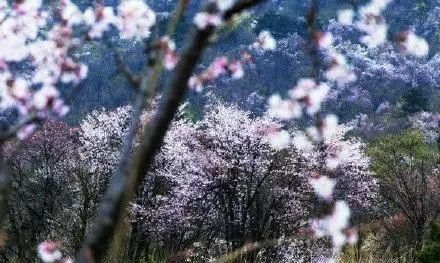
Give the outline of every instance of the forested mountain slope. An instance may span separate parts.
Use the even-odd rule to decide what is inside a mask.
[[[385,13],[385,17],[390,25],[390,35],[405,30],[412,30],[427,39],[430,45],[430,56],[418,60],[400,53],[399,47],[390,44],[374,49],[368,49],[359,43],[359,33],[354,28],[340,25],[335,20],[337,10],[346,7],[358,7],[368,1],[345,0],[329,1],[320,0],[320,27],[338,34],[335,47],[345,55],[359,79],[344,88],[333,90],[332,98],[327,103],[327,108],[338,113],[345,122],[363,113],[370,116],[392,111],[405,116],[412,111],[405,108],[401,113],[402,102],[416,92],[419,99],[410,103],[421,104],[422,110],[439,112],[440,95],[440,24],[440,0],[409,0],[393,1]],[[226,101],[238,104],[258,115],[265,110],[265,104],[269,94],[278,93],[283,94],[300,78],[307,75],[310,69],[309,61],[305,47],[306,28],[304,16],[307,12],[308,1],[274,0],[244,17],[240,22],[226,27],[218,37],[221,41],[214,45],[205,57],[205,67],[215,57],[225,53],[232,57],[237,56],[236,45],[245,49],[261,30],[270,30],[280,43],[275,51],[255,55],[255,65],[248,66],[245,70],[245,77],[237,82],[224,78],[213,83],[204,92],[211,92]],[[80,94],[72,103],[76,106],[67,119],[76,124],[80,116],[99,106],[110,108],[126,104],[133,94],[127,91],[127,83],[117,70],[113,63],[109,63],[113,58],[113,51],[109,46],[92,42],[77,54],[88,62],[91,70],[86,85],[79,86]],[[111,44],[126,58],[133,70],[140,69],[145,62],[138,59],[142,50],[141,43],[116,42]],[[163,27],[176,3],[175,0],[152,0],[148,2],[162,19],[162,24],[157,31],[164,31]],[[195,118],[200,118],[201,110],[207,100],[198,94],[189,94],[190,108],[193,112]],[[192,22],[186,21],[181,27],[180,34],[176,36],[178,49],[180,49]],[[203,1],[191,1],[187,21]],[[88,1],[82,1],[82,8],[86,7]],[[116,1],[105,1],[109,4]]]

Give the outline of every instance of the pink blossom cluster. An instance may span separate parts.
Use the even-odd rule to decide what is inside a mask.
[[[146,3],[142,0],[128,0],[122,1],[117,8],[117,10],[110,6],[99,5],[95,8],[88,8],[82,13],[76,5],[69,0],[62,0],[64,8],[61,11],[62,18],[71,26],[75,25],[84,24],[88,26],[88,36],[91,38],[101,38],[106,31],[110,30],[112,26],[116,27],[120,33],[120,37],[124,39],[135,38],[145,38],[149,37],[151,33],[150,28],[156,24],[156,15]]]
[[[159,44],[159,48],[163,53],[163,58],[162,62],[165,69],[170,70],[174,69],[178,62],[179,62],[180,58],[179,54],[176,51],[176,46],[174,41],[168,36],[165,36],[160,39]]]
[[[371,48],[376,47],[386,42],[387,38],[388,30],[388,26],[384,18],[381,14],[383,11],[392,0],[372,0],[371,2],[364,6],[360,8],[359,13],[360,19],[355,24],[358,29],[366,34],[361,37],[360,41],[366,45]]]
[[[360,8],[357,14],[352,9],[339,10],[338,14],[338,21],[344,25],[354,25],[359,30],[366,34],[360,38],[361,42],[371,48],[377,47],[385,43],[388,37],[388,26],[385,19],[382,15],[382,13],[385,9],[393,0],[372,0],[367,4]],[[400,34],[397,39],[401,48],[405,53],[413,55],[417,57],[423,57],[429,54],[429,46],[425,39],[421,38],[411,31],[407,31]],[[358,20],[354,21],[355,16],[357,15]]]
[[[188,84],[189,88],[197,92],[201,92],[205,84],[213,81],[220,77],[221,75],[228,74],[234,79],[241,79],[244,75],[243,66],[241,60],[236,60],[230,61],[227,57],[223,56],[215,59],[207,69],[197,76],[192,76],[189,80]]]
[[[334,262],[341,248],[346,244],[354,244],[357,239],[357,234],[355,229],[349,225],[351,214],[348,204],[360,207],[369,207],[377,198],[378,186],[376,180],[372,178],[369,169],[369,159],[365,156],[364,151],[365,145],[360,141],[354,138],[346,139],[345,136],[353,127],[346,125],[338,125],[335,129],[335,133],[327,135],[321,145],[317,146],[310,145],[308,150],[300,149],[305,158],[316,164],[321,164],[323,160],[326,164],[326,168],[331,170],[336,169],[345,173],[343,177],[334,177],[335,173],[328,174],[315,171],[309,176],[309,182],[311,187],[316,195],[323,203],[326,208],[325,213],[322,217],[313,219],[310,222],[311,229],[317,238],[326,237],[330,237],[333,243],[333,257],[324,259],[322,262]],[[335,193],[337,184],[345,188],[357,189],[352,193],[344,193],[344,198],[348,202],[341,200],[335,200]],[[295,141],[297,135],[293,135],[294,137],[293,141],[295,146],[298,147]]]
[[[197,27],[198,29],[203,30],[209,27],[216,27],[220,26],[223,22],[222,17],[217,13],[213,14],[206,12],[200,12],[195,15],[194,19],[194,23]]]
[[[0,10],[1,15],[4,19],[0,25],[0,42],[3,48],[0,54],[0,72],[1,98],[0,107],[4,109],[12,107],[17,108],[22,116],[36,111],[44,116],[50,113],[61,116],[67,113],[68,109],[64,104],[55,85],[60,81],[66,83],[78,81],[84,78],[87,72],[87,66],[75,63],[67,53],[76,42],[71,38],[72,32],[68,25],[56,25],[49,30],[45,39],[39,38],[40,31],[46,26],[48,14],[41,9],[41,1],[21,1],[11,5],[5,3]],[[24,75],[14,72],[10,68],[11,63],[27,62],[28,60],[34,68],[33,76]],[[20,133],[24,136],[23,131],[31,131],[32,127],[28,126]]]
[[[356,80],[357,78],[353,71],[350,68],[344,56],[333,47],[333,35],[329,32],[319,32],[314,33],[314,38],[313,40],[318,48],[325,52],[328,57],[330,61],[327,69],[324,74],[326,79],[331,82],[336,82],[339,86],[343,86],[347,84]]]
[[[346,244],[355,244],[357,241],[357,232],[355,228],[351,227],[349,223],[351,214],[349,206],[347,202],[342,200],[335,200],[334,197],[337,180],[334,178],[314,172],[310,177],[309,182],[316,195],[323,201],[325,206],[328,207],[330,212],[319,218],[312,219],[310,222],[311,229],[317,238],[330,237],[333,245],[333,254],[332,258],[326,259],[325,262],[332,262],[336,258],[342,247]],[[324,141],[325,155],[321,156],[315,153],[317,159],[324,158],[327,169],[333,169],[340,168],[347,171],[351,171],[350,180],[362,182],[364,180],[359,178],[364,176],[368,177],[368,173],[362,170],[369,165],[368,158],[363,157],[362,150],[363,146],[354,140],[346,141],[342,139],[346,133],[351,128],[344,125],[337,127],[337,132]],[[368,180],[368,183],[359,188],[359,192],[352,196],[348,194],[345,198],[349,199],[353,197],[358,200],[357,204],[362,206],[370,201],[374,194],[370,195],[376,190],[371,191],[367,188],[376,189],[375,181]],[[352,188],[357,189],[359,185]],[[363,191],[368,193],[364,195]],[[356,180],[351,179],[358,177]],[[344,180],[349,179],[344,177]]]
[[[156,22],[156,15],[150,8],[143,0],[129,0],[125,1],[122,1],[118,8],[118,16],[121,18],[116,21],[116,27],[120,30],[122,38],[134,38],[136,37],[145,38],[150,36],[150,29]]]
[[[350,209],[347,203],[341,200],[333,200],[333,197],[336,181],[328,176],[316,173],[308,180],[316,195],[323,200],[326,206],[330,207],[331,212],[322,217],[311,220],[311,227],[316,237],[331,237],[333,245],[333,257],[326,261],[332,262],[345,244],[353,244],[357,242],[357,234],[355,230],[349,227]],[[328,115],[323,118],[317,118],[315,126],[307,128],[305,132],[297,132],[291,140],[287,132],[279,131],[268,134],[268,138],[275,149],[286,147],[292,142],[301,151],[311,151],[315,149],[314,143],[321,142],[328,145],[325,160],[326,168],[330,170],[336,169],[347,159],[351,157],[350,146],[343,144],[331,144],[332,140],[337,136],[338,120],[335,115]],[[295,87],[289,91],[289,99],[283,99],[277,94],[272,96],[269,100],[269,106],[268,113],[274,117],[287,120],[301,117],[304,110],[309,116],[314,116],[320,109],[322,103],[328,95],[330,88],[327,83],[318,83],[315,79],[305,78],[299,80]],[[325,52],[330,59],[330,63],[324,75],[327,80],[341,86],[356,80],[357,78],[348,65],[344,56],[333,48],[333,37],[330,32],[317,32],[313,36],[312,40],[317,48]],[[387,27],[380,15],[382,11],[390,1],[373,1],[359,11],[361,19],[356,24],[359,29],[368,35],[361,37],[361,41],[369,47],[376,47],[385,41],[387,36]],[[355,13],[351,10],[343,10],[338,13],[338,18],[343,25],[352,25]],[[410,35],[402,43],[410,49],[416,47],[423,47],[423,41]]]
[[[326,83],[317,83],[314,79],[308,78],[303,78],[298,81],[296,86],[289,91],[289,99],[285,100],[281,99],[280,95],[274,95],[269,98],[269,114],[274,117],[287,120],[301,117],[304,109],[309,115],[313,115],[319,111],[321,104],[329,92],[330,88]]]
[[[119,29],[121,38],[148,37],[150,33],[150,28],[155,24],[156,18],[155,13],[141,0],[130,0],[122,1],[118,7],[116,16],[112,7],[97,6],[95,9],[89,8],[83,12],[73,3],[69,0],[62,0],[58,8],[55,23],[49,23],[47,19],[52,19],[48,11],[43,8],[41,0],[23,0],[9,4],[4,0],[0,5],[0,44],[3,48],[0,52],[0,109],[16,108],[22,117],[34,113],[40,118],[57,117],[65,115],[69,109],[65,104],[57,88],[59,83],[76,84],[85,79],[88,71],[88,67],[75,61],[70,54],[72,50],[89,38],[95,38],[102,37],[104,32],[110,29],[112,25]],[[26,63],[32,65],[32,72],[22,73],[11,70],[11,63]],[[18,136],[23,139],[36,128],[32,123],[21,129]],[[75,34],[77,25],[86,25],[88,29],[84,38]],[[167,55],[168,68],[172,59]]]
[[[341,249],[345,244],[353,244],[357,243],[358,237],[357,232],[354,228],[350,228],[349,223],[351,213],[348,204],[344,201],[337,200],[339,201],[333,201],[329,203],[332,206],[331,213],[321,218],[312,220],[311,223],[311,227],[314,232],[316,237],[320,238],[328,236],[331,237],[333,245],[333,252],[334,256],[337,256]],[[327,262],[332,261],[332,259],[328,259]]]
[[[206,11],[197,13],[194,17],[193,21],[196,26],[199,30],[204,30],[210,27],[214,27],[213,28],[221,26],[223,23],[223,19],[222,17],[224,13],[234,5],[235,1],[236,0],[211,0],[209,1],[215,5],[215,10],[208,12]]]
[[[319,111],[322,103],[325,99],[330,89],[330,87],[325,83],[317,83],[314,79],[308,78],[304,78],[299,80],[296,86],[289,91],[289,99],[282,99],[280,95],[276,94],[271,96],[269,99],[269,103],[268,114],[273,117],[280,119],[286,120],[298,118],[302,116],[303,111],[306,111],[308,115],[313,116]],[[318,141],[332,133],[337,123],[337,117],[330,115],[320,121],[318,127],[310,127],[307,132],[307,136],[301,138],[306,141],[296,143],[304,145],[309,144],[307,141],[313,140]],[[270,139],[274,144],[280,144],[274,134],[271,134]],[[282,138],[286,146],[289,142],[286,138]],[[281,135],[283,133],[277,133]]]
[[[59,246],[56,242],[50,241],[45,241],[41,243],[38,246],[37,250],[39,258],[45,263],[73,263],[73,260],[69,257],[63,257],[63,253],[59,250]]]
[[[331,207],[331,213],[321,218],[311,220],[311,227],[315,234],[318,238],[330,236],[333,242],[333,257],[336,257],[343,245],[347,243],[352,244],[357,243],[357,234],[355,230],[349,227],[350,211],[347,202],[339,200],[334,201],[333,196],[336,183],[334,179],[314,173],[309,182],[316,195],[319,197]],[[328,84],[318,84],[312,79],[301,79],[298,83],[296,87],[289,91],[290,100],[282,100],[279,95],[272,96],[269,101],[269,114],[276,117],[286,119],[297,118],[301,116],[304,108],[309,115],[314,115],[320,109],[320,105],[325,98],[329,90]],[[277,150],[287,147],[292,142],[300,151],[310,151],[314,150],[313,143],[320,141],[326,143],[331,142],[338,133],[338,120],[336,116],[331,114],[318,120],[315,126],[307,128],[305,132],[297,132],[293,139],[290,139],[289,134],[283,130],[274,132],[267,134],[273,148]],[[328,147],[328,153],[325,159],[325,162],[328,169],[336,169],[350,155],[349,148],[344,144],[329,144],[335,147]],[[330,262],[334,259],[326,259],[326,262]]]
[[[198,76],[194,76],[189,79],[188,85],[190,89],[200,92],[203,90],[203,86],[208,83],[213,81],[222,75],[227,73],[234,79],[241,79],[244,75],[243,64],[253,63],[253,58],[251,54],[247,51],[242,51],[240,60],[229,61],[226,57],[222,56],[215,59],[207,69]],[[270,32],[266,31],[262,31],[259,35],[256,41],[251,46],[250,44],[249,50],[255,49],[261,51],[268,50],[272,50],[276,49],[277,42],[273,37]],[[170,59],[174,62],[173,56],[175,56],[171,54]]]
[[[429,52],[429,46],[426,40],[416,35],[414,32],[410,31],[406,31],[406,32],[401,33],[398,39],[399,44],[403,52],[409,54],[413,55],[417,57],[422,57],[426,56]]]

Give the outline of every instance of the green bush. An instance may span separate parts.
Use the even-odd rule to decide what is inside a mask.
[[[436,222],[432,222],[430,228],[429,234],[424,243],[422,249],[418,254],[418,261],[422,263],[435,263],[440,262],[440,222],[438,221]]]

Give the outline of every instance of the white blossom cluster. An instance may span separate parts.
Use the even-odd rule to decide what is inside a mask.
[[[251,47],[255,49],[263,50],[275,50],[277,46],[277,42],[269,31],[264,31],[260,32],[256,41],[256,42],[253,43]]]
[[[88,69],[86,65],[77,62],[71,57],[72,49],[76,48],[84,42],[87,37],[76,34],[78,26],[85,25],[87,29],[85,34],[90,38],[99,38],[113,26],[119,30],[121,38],[144,38],[150,36],[150,29],[156,22],[156,15],[143,0],[124,0],[117,8],[117,13],[112,7],[98,6],[94,9],[89,8],[83,12],[73,3],[69,0],[61,0],[55,15],[44,8],[41,0],[23,0],[9,4],[7,0],[0,3],[0,44],[2,48],[0,52],[0,105],[1,109],[16,108],[21,116],[26,116],[32,113],[36,113],[42,118],[65,115],[69,109],[64,103],[57,88],[60,83],[75,84],[86,78]],[[31,65],[31,72],[22,73],[12,69],[10,65],[17,63]],[[18,136],[23,138],[33,131],[35,126],[31,124],[23,127]]]
[[[440,137],[440,114],[432,113],[423,111],[423,112],[418,113],[411,117],[410,118],[410,123],[411,121],[413,127],[420,130],[423,134],[429,143],[439,143]]]
[[[393,0],[371,0],[368,4],[360,8],[357,14],[351,9],[340,10],[338,13],[338,21],[344,25],[353,25],[362,32],[366,34],[360,38],[361,42],[371,48],[377,47],[385,43],[388,38],[388,26],[385,19],[382,15],[382,13]],[[403,51],[417,57],[423,57],[429,54],[429,46],[425,39],[421,38],[411,31],[401,33],[399,37],[399,43]],[[355,19],[357,15],[358,19],[356,21]]]
[[[96,175],[108,175],[116,166],[119,160],[121,147],[123,143],[124,136],[127,132],[129,127],[131,110],[129,106],[117,108],[115,111],[96,110],[87,115],[80,125],[80,139],[81,146],[79,149],[80,158],[85,162],[90,173]]]

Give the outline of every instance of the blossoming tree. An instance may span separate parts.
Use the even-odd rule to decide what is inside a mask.
[[[39,122],[65,115],[69,109],[60,94],[60,85],[70,85],[75,95],[74,86],[84,80],[87,74],[87,67],[72,56],[72,52],[88,41],[108,41],[108,32],[117,30],[120,39],[135,39],[145,42],[145,67],[138,73],[132,72],[119,54],[115,53],[115,59],[120,70],[137,93],[132,109],[130,122],[110,185],[104,195],[92,227],[76,260],[80,262],[99,262],[105,254],[118,227],[124,218],[125,209],[154,163],[155,158],[188,88],[201,91],[205,85],[223,75],[228,75],[235,79],[243,77],[243,64],[253,60],[250,50],[241,53],[240,59],[231,59],[223,56],[214,60],[208,68],[200,73],[195,72],[198,63],[217,30],[243,11],[263,1],[259,0],[207,0],[204,8],[194,16],[194,28],[186,48],[178,52],[172,39],[177,26],[185,11],[188,0],[179,1],[166,31],[153,39],[149,39],[157,18],[153,10],[142,0],[122,0],[115,9],[99,0],[84,11],[69,0],[62,0],[59,4],[48,5],[39,0],[20,0],[11,2],[3,1],[0,5],[0,41],[3,47],[0,53],[1,109],[13,109],[17,114],[16,119],[1,132],[0,138],[2,142],[16,136],[22,140],[33,133]],[[334,136],[338,119],[333,115],[322,116],[318,113],[332,85],[344,85],[357,79],[347,61],[333,46],[333,37],[330,33],[321,31],[317,25],[318,1],[312,0],[307,19],[308,32],[310,40],[308,50],[312,64],[311,74],[298,81],[296,86],[290,90],[286,100],[280,95],[273,95],[269,101],[269,112],[271,116],[286,120],[297,118],[305,114],[317,123],[295,138],[297,144],[307,148],[314,144],[318,145]],[[356,236],[349,226],[350,211],[346,202],[332,198],[335,181],[329,175],[341,165],[348,146],[338,146],[320,165],[319,173],[310,178],[311,185],[330,212],[310,222],[317,236],[331,236],[334,244],[334,256],[344,244],[354,242]],[[356,11],[344,9],[338,13],[338,20],[345,25],[354,25],[362,34],[360,42],[370,48],[378,47],[387,40],[388,27],[381,13],[392,0],[373,0]],[[397,35],[397,43],[403,52],[417,56],[426,56],[429,50],[428,44],[411,30]],[[156,93],[162,70],[172,70],[171,77],[166,82],[164,95],[155,114],[143,124],[141,114]],[[266,130],[270,145],[279,151],[292,141],[288,132],[277,127]],[[44,242],[39,247],[40,257],[47,262],[65,261],[52,242]],[[272,50],[276,48],[276,42],[270,33],[263,31],[249,48],[255,50]],[[321,63],[318,55],[322,52],[328,57],[327,63]],[[138,144],[133,148],[136,133],[142,128]],[[319,73],[321,67],[327,68],[322,78]],[[3,181],[0,190],[4,195],[6,185]],[[6,177],[6,171],[2,165],[2,178]]]
[[[314,213],[313,188],[329,200],[333,189],[359,213],[363,213],[354,223],[364,222],[366,213],[374,213],[370,205],[378,199],[376,182],[368,171],[369,162],[363,152],[364,145],[355,139],[346,140],[342,137],[350,128],[343,126],[338,127],[338,132],[327,141],[319,156],[318,149],[293,144],[282,150],[272,149],[266,132],[280,127],[280,123],[268,116],[251,118],[249,113],[234,107],[215,102],[202,120],[194,124],[185,118],[183,108],[173,123],[146,179],[142,182],[140,190],[130,210],[131,235],[128,246],[129,254],[135,262],[142,257],[146,247],[157,245],[163,250],[182,251],[204,247],[209,253],[196,253],[193,259],[209,258],[242,247],[248,240],[268,240],[297,235],[307,224],[308,218]],[[108,123],[127,123],[129,109],[123,107],[111,112],[94,112],[84,120],[81,138],[83,146],[97,146],[85,151],[80,147],[85,165],[91,164],[96,173],[105,176],[107,169],[113,169],[117,165],[109,163],[119,151],[118,146],[127,132],[125,125],[113,125],[117,130],[106,130]],[[335,148],[347,147],[342,163],[333,176],[338,185],[327,177],[317,177],[321,161],[334,155]],[[297,132],[286,132],[294,137],[301,137]],[[107,122],[100,121],[108,118],[112,120]]]

